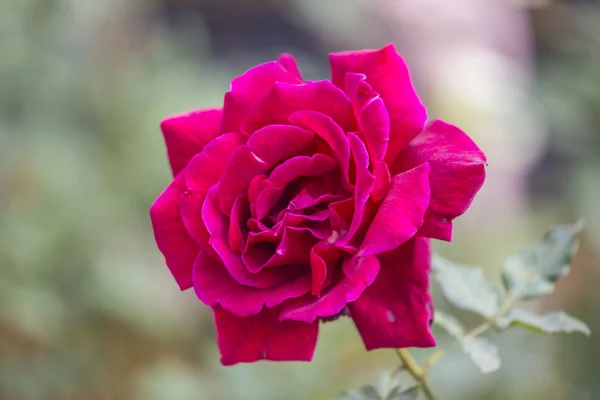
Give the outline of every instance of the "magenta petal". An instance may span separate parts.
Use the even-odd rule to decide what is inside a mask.
[[[173,172],[173,176],[176,176],[188,163],[193,156],[201,151],[205,145],[218,136],[222,113],[222,109],[207,109],[205,110],[196,110],[186,113],[169,117],[161,122],[161,129],[163,133],[167,149],[170,164]]]
[[[391,183],[391,179],[390,172],[387,165],[382,162],[375,162],[373,166],[373,174],[375,177],[375,184],[373,189],[372,196],[373,202],[377,203],[384,198],[387,194]]]
[[[248,140],[246,145],[255,155],[266,163],[270,167],[285,159],[305,153],[311,146],[314,135],[312,132],[290,125],[271,125],[260,129],[253,133]]]
[[[252,362],[264,359],[274,361],[310,361],[314,354],[318,333],[318,320],[311,324],[294,321],[278,321],[279,309],[266,309],[254,316],[243,318],[237,317],[218,306],[214,306],[214,312],[217,334],[217,340],[221,355],[221,361],[223,365],[232,365],[242,362]]]
[[[365,145],[354,133],[347,133],[350,143],[356,166],[356,177],[354,199],[354,213],[348,230],[340,240],[340,244],[348,244],[360,227],[364,218],[366,204],[370,194],[373,190],[375,182],[375,178],[369,171],[369,156]]]
[[[249,208],[249,204],[247,195],[242,195],[237,197],[233,205],[230,217],[229,231],[228,240],[230,248],[234,251],[241,252],[245,245],[245,238],[248,232],[246,227],[247,221],[250,217]]]
[[[345,276],[330,289],[319,297],[310,295],[300,298],[289,300],[284,306],[280,318],[282,320],[290,319],[310,323],[319,317],[326,317],[334,315],[340,312],[348,303],[356,300],[363,292],[375,279],[379,271],[379,260],[374,256],[361,257],[353,256],[345,259],[344,264],[344,271],[349,273]]]
[[[265,307],[272,308],[289,299],[301,296],[310,291],[310,277],[306,274],[269,289],[259,289],[242,285],[233,279],[221,262],[211,257],[206,252],[201,251],[195,261],[193,272],[193,280],[195,293],[202,302],[210,306],[220,305],[225,309],[239,317],[244,317],[257,314]]]
[[[192,266],[195,258],[199,251],[199,247],[189,235],[181,219],[179,211],[181,195],[185,189],[183,173],[180,173],[174,180],[156,200],[150,209],[150,214],[156,242],[159,249],[165,258],[166,263],[181,290],[184,290],[192,286]]]
[[[264,218],[280,198],[287,184],[299,177],[317,176],[322,175],[331,171],[337,167],[337,162],[333,159],[322,154],[316,154],[312,157],[306,156],[298,156],[287,160],[275,168],[268,179],[262,183],[264,188],[259,194],[256,201],[256,212],[258,220]]]
[[[199,245],[203,246],[208,243],[208,234],[204,225],[201,214],[202,206],[207,192],[210,187],[219,181],[223,172],[227,160],[236,148],[243,145],[245,139],[242,135],[236,134],[225,134],[208,143],[201,152],[192,158],[184,172],[186,189],[183,196],[181,196],[180,211],[183,222],[189,234]]]
[[[240,126],[248,111],[251,107],[267,93],[276,82],[300,83],[302,81],[294,74],[286,70],[283,65],[275,61],[273,61],[256,66],[250,69],[243,74],[236,78],[231,83],[231,90],[227,92],[224,99],[223,116],[221,126],[221,133],[236,132],[240,132]]]
[[[319,136],[330,146],[337,157],[344,177],[349,187],[349,177],[348,177],[350,157],[350,148],[347,136],[341,128],[328,116],[312,111],[298,111],[290,115],[289,121],[294,124],[310,130],[314,132]]]
[[[309,264],[311,248],[316,244],[318,240],[311,232],[308,228],[285,227],[283,231],[283,236],[274,254],[265,265],[265,267],[274,267],[286,265]]]
[[[255,177],[263,174],[269,169],[269,165],[265,161],[261,159],[246,146],[239,146],[233,153],[227,162],[220,182],[219,201],[219,205],[221,210],[224,214],[229,215],[236,197],[243,194],[247,193],[251,182]]]
[[[228,219],[215,205],[215,200],[219,185],[217,184],[210,189],[204,202],[202,210],[202,216],[207,229],[210,235],[209,243],[221,260],[229,273],[236,281],[243,285],[264,289],[273,287],[281,284],[289,279],[289,272],[284,270],[274,269],[265,270],[258,274],[251,274],[243,263],[240,254],[235,252],[229,247],[228,240]]]
[[[283,53],[279,55],[277,60],[284,68],[286,70],[292,74],[301,81],[303,80],[300,70],[295,59],[291,54],[287,53]]]
[[[382,254],[378,256],[381,266],[379,273],[373,284],[367,288],[357,300],[348,305],[352,317],[361,335],[367,350],[382,348],[428,347],[435,346],[435,340],[430,329],[430,323],[431,313],[429,287],[430,252],[429,239],[417,237],[393,251]]]
[[[359,254],[364,255],[380,254],[394,249],[412,238],[423,223],[425,212],[429,204],[430,195],[429,178],[430,166],[426,163],[393,177],[390,188],[386,197],[383,201],[359,249]]]
[[[398,163],[405,169],[411,168],[423,162],[429,162],[431,169],[430,175],[431,195],[431,200],[423,226],[419,232],[419,235],[445,240],[451,240],[452,220],[466,211],[485,180],[485,170],[486,160],[485,156],[472,140],[459,128],[441,121],[435,121],[411,143],[408,150],[398,158]]]
[[[382,162],[387,151],[390,132],[390,124],[388,112],[381,98],[378,93],[374,92],[370,85],[364,81],[367,77],[361,74],[347,73],[345,79],[345,90],[352,102],[357,119],[358,126],[365,139],[371,159],[375,162]]]
[[[319,81],[315,82],[307,82],[295,85],[281,82],[275,84],[271,89],[248,113],[242,125],[241,131],[249,135],[253,132],[265,126],[276,124],[287,124],[289,116],[296,111],[315,111],[329,116],[346,131],[355,129],[355,121],[351,104],[344,92],[328,81]]]
[[[381,97],[389,114],[390,124],[390,132],[389,143],[385,159],[386,163],[392,163],[409,142],[421,132],[427,119],[426,111],[419,99],[412,84],[407,66],[391,44],[379,50],[354,51],[332,54],[330,56],[330,63],[333,83],[340,88],[344,87],[347,73],[352,72],[366,75],[366,81]]]

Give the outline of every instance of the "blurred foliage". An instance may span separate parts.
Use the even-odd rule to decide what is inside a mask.
[[[0,0],[0,297],[0,400],[98,399],[192,400],[247,399],[331,399],[340,391],[377,378],[381,369],[394,369],[397,361],[389,351],[366,353],[349,319],[323,325],[313,364],[262,363],[225,368],[219,365],[210,310],[198,302],[192,292],[179,293],[154,244],[147,209],[171,178],[158,125],[163,116],[192,108],[219,105],[232,77],[256,63],[271,59],[281,50],[296,53],[307,78],[328,77],[326,53],[344,48],[377,47],[394,40],[405,51],[410,65],[449,65],[446,59],[419,61],[428,48],[416,32],[394,31],[400,24],[386,1],[348,0],[309,1],[109,0]],[[510,189],[525,187],[524,211],[492,218],[503,206],[484,196],[456,225],[455,244],[438,246],[441,253],[464,263],[481,261],[487,268],[553,223],[583,217],[589,222],[575,271],[557,287],[556,295],[533,306],[540,310],[564,308],[588,322],[592,331],[600,331],[599,293],[595,288],[599,279],[600,197],[600,131],[600,6],[594,1],[547,1],[531,9],[500,0],[504,7],[517,7],[532,34],[535,77],[527,113],[545,128],[542,155],[535,163],[523,164],[527,181]],[[432,372],[433,385],[443,388],[444,400],[464,399],[596,399],[600,393],[595,371],[600,369],[600,342],[561,336],[538,340],[514,331],[499,343],[505,368],[482,379],[468,361],[449,353]],[[472,112],[443,91],[437,92],[429,70],[412,70],[417,82],[431,82],[422,97],[435,100],[430,115],[456,115],[456,123]],[[507,119],[489,119],[513,139],[510,150],[503,154],[507,162],[520,165],[522,133],[504,129]],[[506,192],[492,162],[486,189],[490,194]],[[434,27],[425,9],[417,23]],[[456,77],[465,94],[475,89]],[[458,44],[466,42],[460,35],[444,35]],[[465,12],[466,26],[480,18]],[[485,96],[501,103],[503,98],[485,91]],[[434,109],[440,96],[444,96],[443,110]],[[486,144],[485,131],[475,138]],[[434,0],[412,4],[435,5]],[[487,141],[487,152],[495,147]]]

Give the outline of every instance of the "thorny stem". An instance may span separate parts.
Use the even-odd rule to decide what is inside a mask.
[[[405,368],[407,372],[411,375],[424,394],[427,400],[436,400],[435,396],[432,392],[425,377],[424,372],[411,355],[407,350],[403,349],[396,349],[396,352],[402,364],[401,367]]]
[[[518,294],[511,293],[504,301],[494,315],[493,315],[481,324],[469,331],[462,337],[453,342],[449,345],[435,351],[423,365],[423,374],[426,375],[430,367],[443,355],[450,350],[458,346],[462,341],[476,337],[484,333],[496,323],[498,319],[504,315],[512,306],[518,298]]]

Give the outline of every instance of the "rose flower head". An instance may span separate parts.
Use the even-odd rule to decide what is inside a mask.
[[[279,361],[312,359],[320,321],[350,315],[368,349],[435,346],[430,326],[433,317],[429,289],[430,239],[451,240],[452,220],[466,211],[485,179],[485,155],[460,128],[438,120],[427,124],[426,110],[416,94],[406,64],[391,44],[381,49],[330,54],[331,80],[304,81],[293,57],[284,53],[278,60],[256,66],[233,80],[222,108],[195,110],[165,119],[161,125],[174,178],[150,209],[156,242],[181,290],[193,288],[198,298],[213,309],[222,364],[229,365],[263,359]]]

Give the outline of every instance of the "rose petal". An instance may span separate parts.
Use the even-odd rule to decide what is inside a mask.
[[[419,99],[412,85],[408,69],[403,60],[391,44],[379,50],[354,51],[331,54],[330,59],[333,83],[340,88],[344,88],[346,72],[360,73],[366,75],[366,81],[381,97],[389,114],[390,124],[390,131],[389,142],[385,160],[388,164],[394,161],[400,152],[407,146],[409,142],[421,132],[427,119],[426,111]]]
[[[288,71],[279,62],[273,61],[256,66],[250,69],[232,81],[230,91],[226,93],[224,99],[223,116],[220,130],[222,133],[233,132],[240,132],[240,126],[250,108],[266,94],[276,82],[300,83],[301,81],[295,74]]]
[[[337,162],[333,159],[322,154],[316,154],[312,157],[306,156],[298,156],[287,160],[275,168],[268,179],[262,183],[264,188],[259,194],[256,201],[256,214],[258,219],[263,219],[278,201],[283,193],[288,184],[298,177],[317,176],[324,174],[331,171],[337,167]]]
[[[202,150],[204,146],[219,135],[219,128],[221,121],[222,109],[207,109],[205,110],[195,110],[167,118],[161,122],[161,129],[163,133],[167,149],[169,160],[174,177],[187,165],[191,158]]]
[[[347,73],[345,77],[345,91],[352,102],[360,131],[364,136],[372,161],[378,163],[383,161],[387,150],[390,133],[390,120],[388,112],[383,101],[378,93],[374,92],[371,86],[365,82],[366,76],[362,74]]]
[[[424,215],[429,204],[430,194],[429,180],[428,178],[430,169],[429,164],[425,163],[413,169],[393,177],[387,196],[383,201],[359,249],[359,255],[365,255],[380,254],[394,249],[412,238],[423,223]]]
[[[249,209],[249,204],[247,195],[242,195],[237,197],[233,205],[230,219],[228,241],[231,250],[238,252],[241,252],[245,245],[245,238],[248,233],[246,226],[250,216]]]
[[[341,248],[332,245],[330,239],[318,242],[311,250],[310,259],[312,278],[311,293],[316,296],[319,296],[322,290],[326,287],[328,278],[331,279],[335,270],[340,266],[341,266],[343,258],[348,254],[353,254],[356,249]]]
[[[245,137],[241,135],[231,133],[220,136],[209,143],[203,148],[202,152],[193,157],[185,170],[185,180],[186,190],[181,198],[180,208],[181,217],[186,228],[191,237],[201,246],[207,249],[208,239],[208,233],[204,225],[201,214],[202,206],[208,190],[211,186],[218,182],[222,175],[227,161],[236,148],[244,144]]]
[[[202,302],[210,306],[220,305],[233,314],[239,317],[245,317],[257,314],[265,307],[272,308],[282,303],[286,300],[304,295],[310,290],[310,278],[308,273],[296,278],[290,277],[289,282],[267,289],[259,289],[242,285],[234,280],[220,261],[210,257],[206,252],[201,251],[195,261],[193,271],[193,280],[195,293]]]
[[[310,324],[302,322],[278,320],[279,309],[266,309],[254,316],[243,318],[237,317],[218,306],[214,306],[214,312],[217,334],[217,340],[221,355],[221,361],[223,365],[232,365],[242,362],[252,362],[264,359],[274,361],[310,361],[313,356],[316,344],[318,332],[318,320]]]
[[[277,269],[268,269],[256,274],[249,273],[242,261],[240,255],[229,248],[228,241],[228,220],[225,215],[221,213],[215,205],[216,195],[219,189],[219,183],[210,189],[204,202],[202,210],[202,217],[210,236],[209,243],[221,260],[229,273],[236,281],[243,285],[264,289],[276,286],[290,279],[290,275],[289,271]],[[250,234],[247,239],[250,240]]]
[[[253,133],[246,145],[252,152],[267,164],[270,168],[279,162],[294,156],[302,155],[310,148],[314,135],[312,132],[295,126],[287,125],[271,125],[260,129]]]
[[[252,107],[242,125],[241,131],[248,135],[265,126],[276,124],[287,124],[289,116],[296,111],[306,110],[319,112],[330,117],[345,130],[352,130],[356,126],[351,104],[344,92],[328,81],[308,82],[296,85],[280,82],[276,83],[266,95]]]
[[[314,132],[324,140],[331,148],[337,157],[342,174],[348,187],[350,185],[349,178],[350,146],[346,135],[339,125],[335,123],[333,119],[326,115],[312,111],[298,111],[290,114],[289,121],[294,124],[310,130]]]
[[[428,347],[435,346],[435,340],[430,329],[430,303],[429,286],[430,252],[429,239],[417,237],[393,251],[382,254],[378,256],[381,266],[379,273],[373,284],[368,287],[356,301],[349,304],[350,313],[361,335],[367,350],[382,348]]]
[[[356,175],[354,199],[354,211],[350,226],[344,236],[339,240],[339,244],[348,245],[363,222],[366,204],[370,194],[373,190],[375,182],[375,178],[369,171],[369,156],[365,145],[354,133],[348,133],[349,140],[356,167]]]
[[[251,182],[255,177],[263,174],[269,169],[269,165],[246,146],[240,146],[233,152],[226,165],[222,177],[220,181],[219,202],[220,209],[224,214],[229,215],[236,197],[245,193],[247,193]]]
[[[279,55],[277,60],[285,69],[296,77],[301,81],[303,80],[300,70],[295,59],[291,54],[287,53],[283,53]]]
[[[419,232],[419,235],[450,241],[452,232],[452,220],[466,211],[485,180],[485,170],[486,160],[485,156],[472,140],[459,128],[441,121],[435,121],[409,145],[409,149],[398,158],[396,165],[391,168],[395,171],[408,169],[424,162],[429,162],[431,169],[430,175],[431,195],[431,200],[423,226]]]
[[[325,293],[318,297],[310,295],[295,299],[290,300],[286,302],[281,313],[280,320],[285,320],[290,319],[310,323],[319,317],[326,317],[334,315],[340,312],[348,303],[357,300],[362,293],[375,279],[379,270],[379,260],[374,256],[361,257],[357,256],[353,256],[345,259],[343,268],[346,275],[342,277]]]
[[[350,225],[354,211],[354,198],[352,197],[347,198],[347,199],[331,203],[328,207],[331,215],[330,218],[332,228],[338,232],[342,236],[344,235]]]
[[[373,174],[375,177],[375,183],[371,197],[374,203],[378,203],[379,201],[386,197],[391,183],[391,179],[390,172],[387,165],[382,162],[375,162],[373,166]]]
[[[185,191],[184,178],[183,173],[179,173],[174,180],[156,200],[150,209],[150,214],[156,242],[159,249],[165,258],[166,263],[181,290],[184,290],[192,286],[192,266],[195,258],[199,251],[199,247],[189,235],[181,219],[179,211],[181,194]]]

